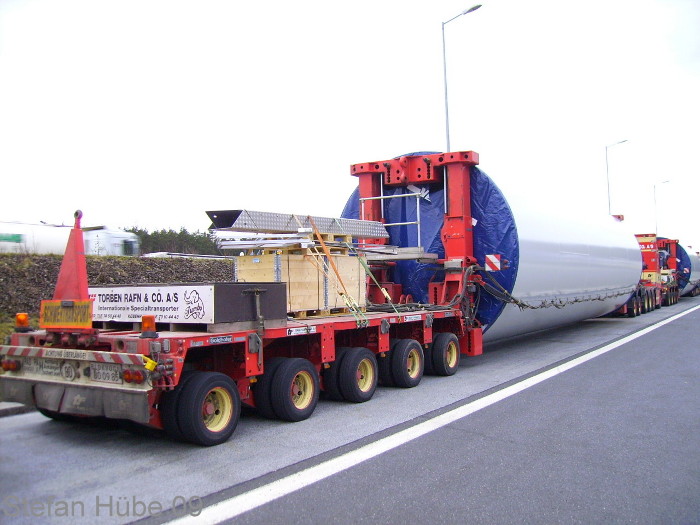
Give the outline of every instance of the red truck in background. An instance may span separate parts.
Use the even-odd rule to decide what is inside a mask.
[[[661,307],[676,304],[680,296],[678,277],[677,240],[658,238],[656,234],[637,234],[636,237],[639,244],[643,262],[643,267],[638,290],[630,299],[620,313],[633,317]]]

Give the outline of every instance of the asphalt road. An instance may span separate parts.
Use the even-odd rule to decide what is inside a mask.
[[[683,298],[679,304],[633,319],[598,319],[490,346],[482,357],[465,359],[458,375],[448,378],[425,377],[420,386],[410,390],[380,388],[371,403],[356,405],[324,401],[309,420],[293,424],[268,421],[251,414],[243,419],[231,441],[219,447],[203,448],[176,443],[154,432],[130,431],[115,426],[71,425],[47,420],[37,413],[0,418],[0,523],[126,523],[139,520],[160,523],[201,513],[195,522],[209,523],[241,511],[241,501],[253,509],[236,517],[234,523],[330,522],[339,523],[458,523],[587,522],[700,523],[700,357],[698,344],[700,309],[557,375],[568,360],[700,305],[700,298]],[[536,379],[542,370],[552,376],[469,415],[457,417],[442,426],[433,422]],[[336,470],[330,469],[385,441],[393,444],[365,460]],[[403,444],[397,437],[424,427],[424,433]],[[319,475],[320,482],[309,484],[309,475]],[[284,496],[270,500],[275,490]],[[176,511],[158,513],[175,505]]]

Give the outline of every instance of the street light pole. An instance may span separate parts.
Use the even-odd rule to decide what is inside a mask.
[[[627,142],[627,139],[605,146],[606,173],[607,186],[608,208],[608,212],[611,216],[611,205],[610,182],[609,172],[608,155],[608,148],[620,144]]]
[[[477,4],[450,19],[445,22],[442,22],[442,39],[444,86],[445,110],[446,140],[447,147],[446,152],[450,152],[449,116],[448,99],[447,77],[446,54],[445,31],[445,25],[463,15],[465,15],[477,10],[483,5]]]
[[[655,235],[659,236],[658,235],[658,223],[657,208],[656,189],[657,185],[665,184],[666,183],[670,182],[670,180],[666,180],[656,184],[654,184],[654,189],[653,187],[654,193],[654,207],[655,229]]]

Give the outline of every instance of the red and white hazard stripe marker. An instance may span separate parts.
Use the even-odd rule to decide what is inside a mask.
[[[490,254],[485,256],[485,267],[486,271],[500,271],[501,267],[501,254]]]

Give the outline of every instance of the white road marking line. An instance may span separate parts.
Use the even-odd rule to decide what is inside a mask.
[[[273,482],[204,508],[198,516],[182,516],[167,523],[180,525],[209,523],[213,524],[228,520],[336,474],[398,447],[487,407],[621,346],[699,309],[699,305],[563,364],[526,379],[467,404],[447,412],[342,455]]]

